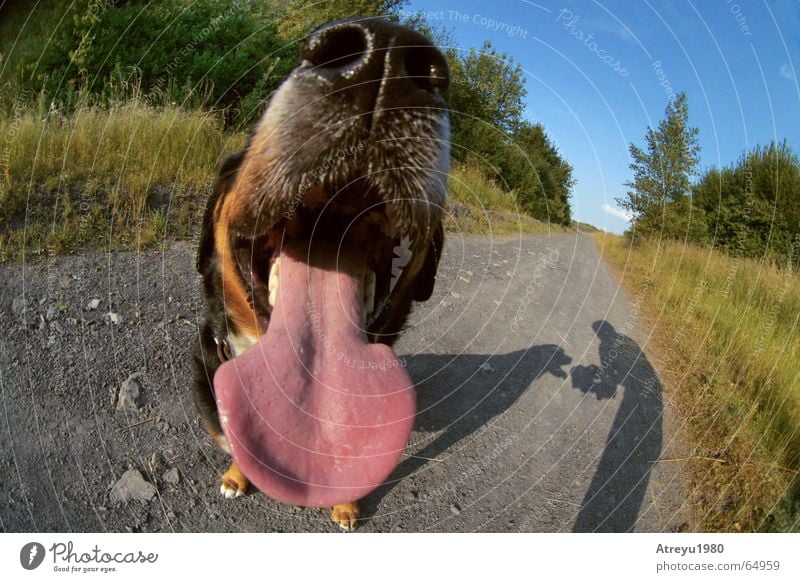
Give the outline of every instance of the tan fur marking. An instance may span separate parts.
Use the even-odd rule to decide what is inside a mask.
[[[234,323],[234,333],[242,332],[250,335],[261,336],[256,315],[249,302],[247,292],[241,281],[233,251],[230,246],[230,241],[228,228],[230,208],[236,197],[235,192],[230,192],[220,199],[215,210],[215,221],[214,232],[216,253],[220,261],[225,307],[227,313]]]
[[[218,433],[214,430],[208,427],[208,431],[212,439],[218,448],[224,452],[229,454],[231,453],[228,441],[226,436],[222,433]]]
[[[241,169],[230,195],[231,200],[227,205],[227,218],[233,224],[239,224],[243,216],[252,216],[258,213],[261,198],[258,194],[257,184],[266,182],[266,176],[262,176],[263,167],[269,167],[269,159],[259,159],[248,152],[242,163]]]
[[[343,529],[349,531],[356,529],[358,519],[360,515],[360,509],[357,502],[350,503],[344,503],[333,506],[330,518]]]
[[[223,485],[242,494],[246,492],[249,485],[249,481],[245,475],[241,471],[235,463],[231,463],[231,465],[221,478],[221,481]]]

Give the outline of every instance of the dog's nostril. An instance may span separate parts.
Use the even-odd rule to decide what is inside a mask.
[[[356,26],[344,26],[321,31],[310,43],[304,56],[313,65],[320,68],[341,69],[362,59],[367,48],[367,41],[364,30]]]
[[[405,67],[409,80],[421,88],[430,91],[434,89],[445,91],[449,85],[449,76],[447,64],[443,56],[436,48],[428,46],[409,47],[405,56]]]

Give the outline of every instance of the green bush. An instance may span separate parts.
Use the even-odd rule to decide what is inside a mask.
[[[78,93],[94,96],[97,102],[105,103],[120,95],[120,87],[133,87],[153,103],[209,107],[224,110],[229,124],[244,124],[252,122],[260,109],[257,105],[275,88],[296,63],[295,47],[278,38],[274,18],[269,18],[268,7],[238,0],[231,2],[220,0],[166,0],[159,2],[132,1],[114,4],[100,0],[79,0],[67,13],[50,42],[36,55],[31,50],[30,61],[21,65],[20,88],[33,93],[43,93],[51,99],[70,106],[76,102]]]
[[[736,163],[721,170],[711,169],[705,174],[694,188],[694,200],[707,216],[707,229],[716,245],[735,255],[755,257],[768,256],[788,258],[797,264],[800,239],[800,161],[785,142],[756,148],[742,155]]]

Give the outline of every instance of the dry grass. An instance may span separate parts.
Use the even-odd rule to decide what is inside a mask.
[[[735,258],[709,249],[687,246],[677,243],[643,243],[632,248],[625,238],[599,234],[595,236],[604,256],[620,274],[624,285],[645,307],[660,340],[660,369],[671,384],[701,460],[695,461],[695,499],[702,528],[715,531],[754,530],[800,530],[800,321],[800,277],[786,266]]]
[[[19,103],[0,119],[0,261],[68,253],[81,248],[128,249],[154,245],[167,240],[191,237],[197,229],[218,162],[226,153],[242,147],[245,135],[226,132],[218,114],[170,106],[154,107],[134,98],[104,108],[85,106],[66,116],[57,111],[49,111],[40,103]],[[564,227],[543,223],[518,212],[513,197],[486,180],[476,168],[454,167],[451,174],[451,212],[445,226],[452,231],[472,234],[567,231]]]
[[[518,207],[513,192],[509,193],[504,191],[485,177],[478,168],[467,165],[453,165],[449,175],[449,197],[448,214],[445,221],[445,225],[448,231],[472,234],[488,234],[497,235],[517,233],[537,233],[570,232],[566,227],[537,220],[521,212]]]
[[[198,221],[204,199],[221,155],[242,146],[244,136],[227,134],[220,119],[212,113],[169,107],[154,108],[134,100],[104,109],[87,107],[66,118],[57,111],[44,112],[35,107],[18,108],[0,119],[0,139],[4,153],[0,165],[0,257],[6,258],[66,252],[85,246],[119,248],[153,244],[166,237],[187,237]]]

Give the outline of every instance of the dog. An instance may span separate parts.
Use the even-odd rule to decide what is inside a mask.
[[[222,162],[203,217],[197,264],[203,282],[207,313],[194,354],[194,401],[215,445],[232,456],[232,463],[222,476],[220,491],[226,498],[243,495],[251,483],[276,500],[300,506],[332,507],[331,519],[345,530],[355,529],[359,515],[358,501],[386,479],[398,463],[414,424],[415,394],[411,379],[390,347],[402,331],[413,304],[431,298],[444,239],[442,224],[449,164],[449,116],[444,96],[450,79],[445,58],[422,34],[383,19],[352,18],[327,24],[311,33],[300,52],[300,63],[271,96],[244,149]]]

